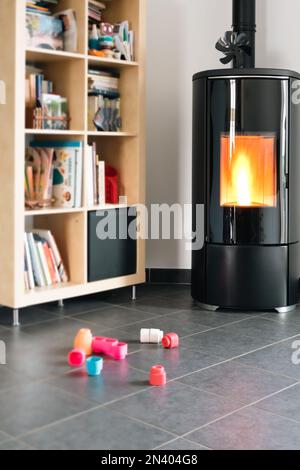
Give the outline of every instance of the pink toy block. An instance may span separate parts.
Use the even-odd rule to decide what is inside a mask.
[[[103,352],[103,345],[106,339],[105,337],[94,337],[92,343],[92,347],[93,353],[98,354],[102,354]]]
[[[111,350],[111,353],[109,354],[113,359],[118,361],[123,360],[125,359],[128,353],[128,344],[126,343],[120,342],[116,344],[118,345],[114,345]]]
[[[83,366],[86,360],[86,355],[84,351],[80,349],[74,349],[69,353],[68,357],[68,360],[70,367],[79,367]]]
[[[112,352],[112,349],[118,345],[118,340],[113,338],[105,338],[103,342],[102,348],[102,352],[104,355],[108,355],[110,356]]]

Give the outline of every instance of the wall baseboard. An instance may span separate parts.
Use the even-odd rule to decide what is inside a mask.
[[[191,270],[187,269],[147,269],[146,274],[147,282],[154,284],[191,284]]]

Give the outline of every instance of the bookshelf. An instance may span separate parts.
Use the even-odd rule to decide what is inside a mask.
[[[135,35],[135,61],[126,61],[93,57],[88,54],[88,0],[60,0],[59,11],[70,8],[76,11],[78,30],[78,47],[75,53],[30,48],[26,48],[25,34],[26,0],[0,0],[0,39],[2,44],[0,78],[6,84],[6,105],[0,105],[0,142],[2,153],[0,161],[0,248],[0,304],[13,308],[17,322],[17,310],[24,307],[135,285],[145,282],[145,241],[137,240],[137,268],[135,274],[88,283],[88,221],[90,212],[102,209],[113,210],[125,207],[121,204],[87,207],[87,184],[83,185],[82,207],[74,209],[49,208],[27,211],[24,204],[24,167],[25,149],[29,139],[44,141],[59,140],[80,140],[84,149],[95,142],[103,159],[118,170],[120,177],[120,196],[127,196],[128,207],[145,203],[145,46],[146,0],[112,0],[106,3],[105,21],[117,22],[128,18]],[[25,67],[28,62],[42,68],[48,78],[56,83],[58,93],[68,98],[71,119],[70,130],[62,131],[29,129],[25,127]],[[23,235],[28,227],[51,230],[59,247],[70,278],[68,283],[26,291],[24,284],[24,252]],[[120,74],[120,91],[122,99],[122,117],[123,123],[121,132],[93,132],[88,130],[88,69],[90,65],[117,70]],[[86,172],[86,163],[83,156],[83,171]]]

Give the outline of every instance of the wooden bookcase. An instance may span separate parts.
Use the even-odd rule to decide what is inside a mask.
[[[49,209],[26,212],[24,204],[24,165],[25,149],[29,139],[42,140],[81,140],[85,146],[95,142],[102,158],[118,169],[120,176],[121,195],[127,196],[129,205],[145,204],[145,50],[146,0],[112,0],[106,4],[105,20],[113,22],[128,19],[135,34],[135,62],[129,62],[96,58],[88,55],[88,0],[59,0],[59,11],[69,7],[76,11],[78,26],[78,53],[48,51],[40,49],[26,49],[25,32],[26,0],[0,0],[0,41],[2,45],[0,55],[0,79],[6,85],[6,103],[0,106],[0,189],[0,304],[14,309],[139,284],[145,282],[145,241],[137,240],[137,272],[133,275],[89,283],[87,273],[88,212],[99,208],[87,207],[87,193],[85,184],[82,207],[77,209]],[[70,131],[39,131],[25,128],[25,66],[28,62],[41,67],[48,78],[55,82],[57,91],[68,98],[71,120]],[[52,230],[60,249],[70,278],[70,283],[25,292],[24,281],[24,256],[23,235],[28,226]],[[121,133],[110,133],[88,132],[88,105],[88,69],[90,65],[115,69],[120,72],[120,87],[123,125]],[[118,206],[102,206],[101,208],[113,209]]]

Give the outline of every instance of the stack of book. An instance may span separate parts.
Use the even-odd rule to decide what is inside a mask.
[[[112,71],[90,69],[89,73],[88,90],[89,94],[88,105],[88,126],[91,131],[95,130],[109,132],[117,132],[121,130],[121,120],[120,105],[121,107],[119,88],[119,74]]]
[[[26,2],[26,13],[31,13],[39,15],[50,16],[51,14],[50,7],[58,5],[58,0],[30,0]]]
[[[102,12],[106,7],[106,5],[102,2],[95,0],[89,0],[88,10],[88,14],[89,30],[91,31],[93,27],[93,25],[99,26],[100,23],[102,19]]]
[[[34,230],[33,232],[24,234],[24,248],[25,258],[24,281],[26,290],[31,290],[37,287],[44,287],[56,284],[68,282],[68,277],[56,242],[51,232],[47,230]]]
[[[58,208],[79,208],[82,204],[83,155],[83,149],[82,142],[78,141],[71,142],[69,141],[52,141],[50,142],[32,142],[26,152],[25,165],[25,203],[27,209],[34,209],[52,206]]]
[[[87,147],[87,152],[86,156],[87,162],[86,183],[87,191],[87,202],[89,207],[99,205],[103,205],[106,203],[105,180],[105,162],[101,160],[97,153],[95,144]]]
[[[26,64],[26,128],[60,130],[67,130],[69,125],[68,110],[68,102],[66,98],[53,93],[54,89],[53,81],[46,80],[42,70],[32,65]]]

